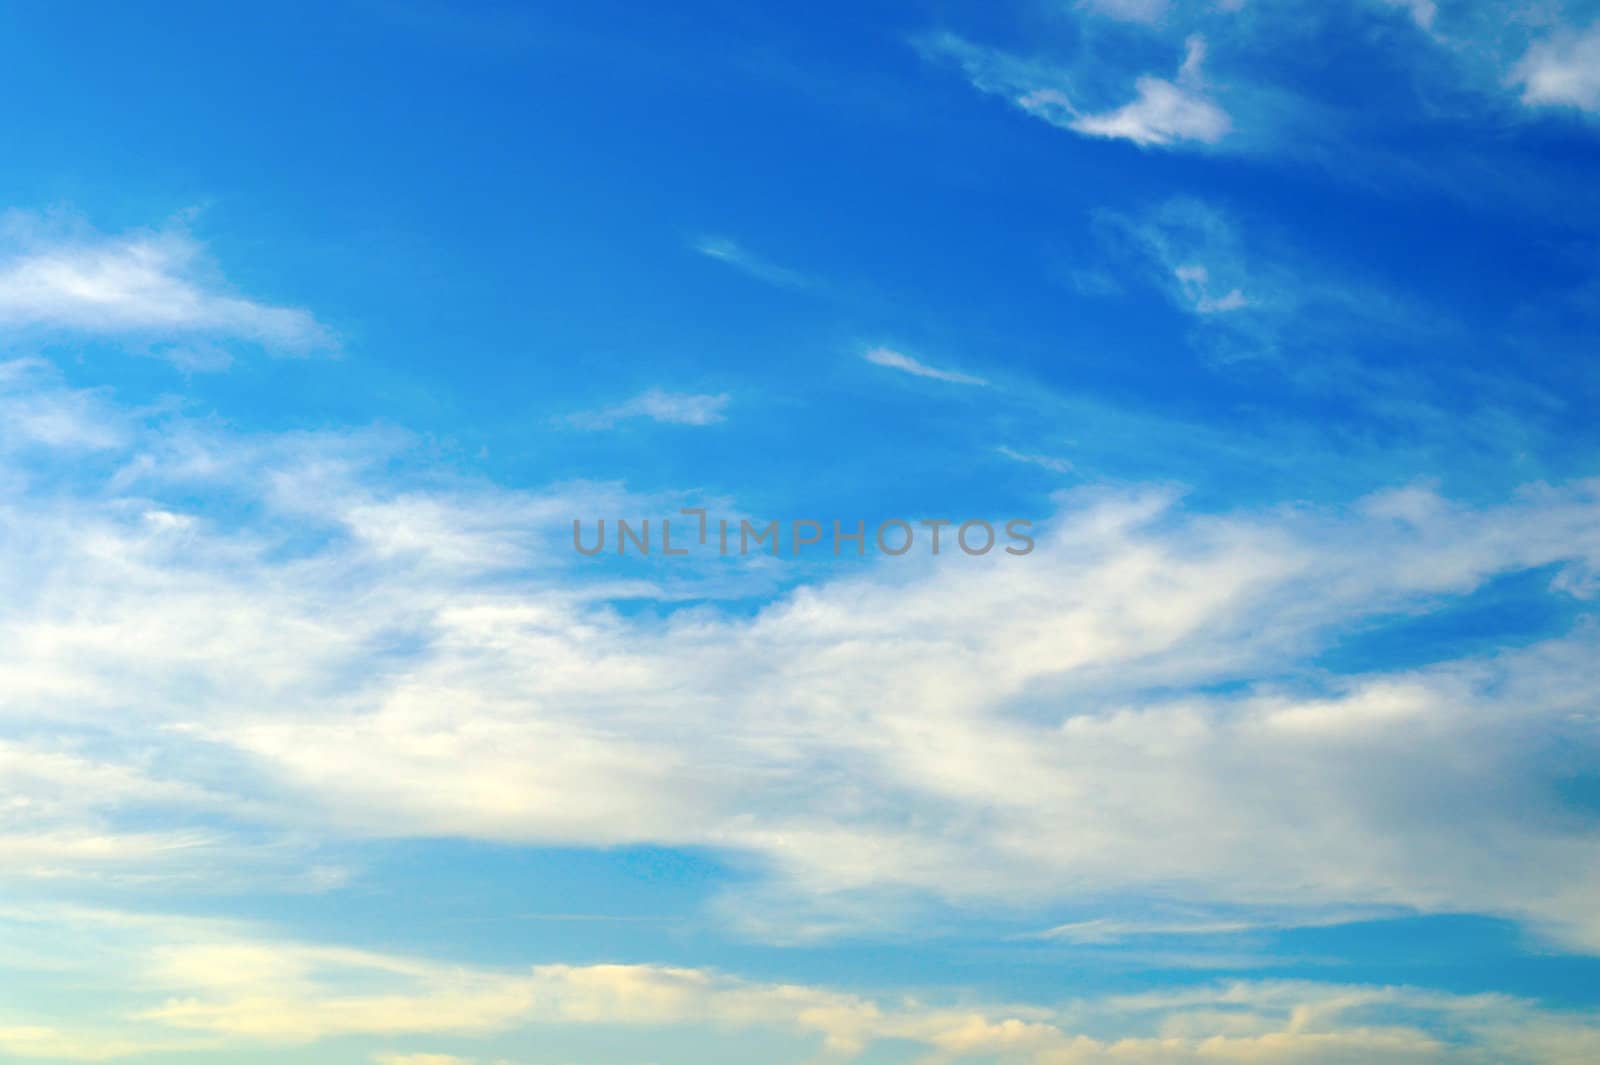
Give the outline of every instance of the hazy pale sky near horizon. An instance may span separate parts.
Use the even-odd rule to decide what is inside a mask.
[[[395,0],[233,5],[0,2],[0,1061],[347,1065],[1289,1065],[1589,1065],[1600,1052],[1600,176],[1600,5],[1559,0],[1052,0],[558,5]],[[720,555],[683,510],[783,529],[779,552]],[[573,520],[653,526],[651,555],[574,551]],[[952,538],[962,521],[990,522],[996,548],[970,556]],[[871,531],[899,520],[919,539],[888,556]],[[1033,550],[1007,554],[1007,522],[1029,522]],[[816,522],[823,543],[794,553],[793,522]],[[832,523],[867,539],[830,550]],[[663,519],[687,555],[659,551]]]

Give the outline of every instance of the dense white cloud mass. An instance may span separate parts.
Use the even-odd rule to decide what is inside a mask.
[[[1165,491],[1088,489],[1067,498],[1028,558],[904,560],[789,594],[749,618],[696,609],[653,621],[612,612],[604,584],[573,570],[569,516],[598,510],[580,495],[381,487],[370,470],[387,445],[366,437],[227,437],[169,422],[159,434],[130,424],[103,479],[63,492],[28,465],[3,470],[14,489],[0,511],[0,575],[12,593],[0,610],[0,701],[10,733],[2,766],[24,801],[6,811],[10,875],[142,874],[228,853],[221,829],[140,831],[126,817],[140,808],[227,815],[231,823],[366,836],[455,836],[534,843],[703,845],[759,858],[771,897],[751,896],[748,914],[799,899],[813,916],[905,892],[960,903],[1071,900],[1139,890],[1270,908],[1380,905],[1510,915],[1571,943],[1600,947],[1592,819],[1563,804],[1559,785],[1575,759],[1600,752],[1592,663],[1600,637],[1589,625],[1519,651],[1380,674],[1317,679],[1305,664],[1343,626],[1444,606],[1497,575],[1556,565],[1555,594],[1589,595],[1600,558],[1600,491],[1594,483],[1535,487],[1494,507],[1464,508],[1419,487],[1375,496],[1350,509],[1188,514]],[[250,501],[244,524],[163,501],[198,489]],[[8,400],[74,410],[94,400],[38,380]],[[55,432],[41,444],[72,452],[84,432]],[[1201,691],[1241,680],[1250,686],[1223,695]]]

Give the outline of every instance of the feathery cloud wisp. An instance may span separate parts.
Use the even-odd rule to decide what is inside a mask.
[[[1230,117],[1204,93],[1199,72],[1206,52],[1203,38],[1194,35],[1187,42],[1185,59],[1175,80],[1171,81],[1153,76],[1142,76],[1136,82],[1136,99],[1114,110],[1098,114],[1074,114],[1067,124],[1073,130],[1091,136],[1126,139],[1141,146],[1163,146],[1182,141],[1195,141],[1212,145],[1227,135],[1232,127]],[[1029,107],[1025,97],[1022,106]]]
[[[989,383],[986,379],[955,371],[931,366],[910,356],[886,347],[879,346],[866,351],[862,358],[871,363],[913,375],[957,384],[983,386]]]
[[[77,233],[63,235],[29,215],[11,215],[0,228],[0,328],[37,327],[106,334],[141,334],[159,337],[205,336],[251,341],[280,351],[303,352],[332,346],[332,334],[306,310],[260,303],[229,293],[202,270],[203,248],[182,231],[138,232],[114,236]]]
[[[1070,72],[1050,63],[1024,59],[993,49],[977,46],[947,33],[924,44],[930,54],[952,58],[961,65],[973,87],[983,92],[1004,97],[1026,113],[1058,127],[1090,137],[1127,140],[1142,147],[1167,147],[1186,142],[1215,144],[1232,132],[1232,118],[1207,94],[1201,72],[1206,52],[1205,40],[1197,34],[1186,39],[1185,56],[1173,80],[1146,74],[1134,79],[1135,99],[1108,110],[1090,110],[1081,103],[1073,86],[1079,79]]]
[[[724,421],[724,412],[731,400],[730,394],[676,393],[653,389],[620,404],[599,410],[569,415],[564,421],[580,429],[606,429],[628,420],[643,418],[664,424],[686,426],[705,426]]]
[[[1086,8],[1106,17],[1122,21],[1146,24],[1157,24],[1168,12],[1169,0],[1079,0],[1079,6]]]
[[[1070,473],[1074,468],[1073,463],[1069,460],[1055,456],[1025,452],[1003,445],[995,449],[997,453],[1013,461],[1040,467],[1054,473]]]
[[[760,280],[779,286],[796,288],[805,286],[810,283],[805,276],[751,252],[730,238],[708,235],[697,239],[693,245],[695,252],[728,265]]]

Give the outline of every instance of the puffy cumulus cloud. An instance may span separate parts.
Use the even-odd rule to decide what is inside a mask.
[[[169,341],[186,337],[249,341],[282,351],[298,353],[332,346],[332,334],[306,310],[260,303],[231,293],[206,261],[203,246],[179,228],[108,235],[53,219],[13,212],[0,219],[0,329],[64,329],[76,332],[142,336]],[[212,367],[228,358],[223,350],[172,348],[167,354],[196,368]]]
[[[1171,1065],[1175,1063],[1471,1063],[1485,1061],[1549,1065],[1585,1060],[1600,1036],[1592,1020],[1506,996],[1441,994],[1409,988],[1286,982],[1237,982],[1165,992],[1080,999],[1051,1004],[957,1001],[842,991],[815,985],[756,981],[713,970],[648,964],[475,966],[275,939],[256,928],[221,922],[67,909],[0,915],[9,939],[25,947],[61,934],[84,937],[91,949],[73,954],[66,976],[115,983],[134,992],[133,1006],[119,1014],[103,1008],[81,1022],[103,1034],[92,1040],[46,1026],[0,1028],[0,1048],[44,1058],[107,1060],[160,1048],[204,1056],[338,1039],[428,1037],[429,1051],[390,1050],[372,1056],[381,1065],[460,1065],[487,1060],[464,1041],[552,1026],[749,1033],[800,1039],[800,1050],[775,1060],[854,1061],[888,1044],[918,1048],[930,1062],[992,1061],[1020,1065]],[[685,1060],[663,1048],[661,1060]]]
[[[571,514],[598,513],[619,497],[575,486],[549,495],[395,480],[390,445],[362,436],[219,437],[172,422],[132,439],[100,477],[30,488],[34,461],[7,472],[18,487],[0,507],[0,704],[13,796],[6,831],[55,842],[26,865],[35,870],[102,860],[113,835],[130,868],[160,845],[128,811],[186,810],[228,867],[236,830],[344,837],[445,836],[535,844],[708,846],[753,859],[767,874],[727,911],[787,925],[793,912],[825,930],[878,919],[895,898],[937,898],[979,908],[1161,890],[1195,903],[1279,909],[1379,906],[1509,916],[1588,948],[1600,948],[1599,840],[1560,786],[1574,760],[1598,753],[1593,624],[1521,649],[1369,675],[1327,676],[1314,657],[1351,626],[1449,607],[1496,576],[1554,566],[1553,595],[1583,596],[1600,558],[1600,485],[1539,486],[1494,505],[1467,507],[1417,488],[1338,507],[1191,514],[1167,491],[1086,488],[1066,497],[1028,557],[900,559],[778,596],[754,614],[715,608],[729,578],[689,566],[676,578],[616,580],[571,551]],[[694,610],[620,613],[611,598],[708,599]],[[236,503],[196,514],[196,495]]]
[[[1511,73],[1512,83],[1521,87],[1523,103],[1533,106],[1565,106],[1592,113],[1600,112],[1600,21],[1583,30],[1566,30],[1533,43]]]

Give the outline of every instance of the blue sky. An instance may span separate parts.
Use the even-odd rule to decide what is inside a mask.
[[[0,6],[0,1060],[424,1065],[1436,1063],[1564,1065],[1600,1060],[1600,432],[1592,412],[1600,386],[1600,6],[1573,2],[1165,0],[521,5],[399,0],[267,5],[18,3]],[[691,510],[783,529],[778,553],[584,554],[571,534],[623,519],[693,539]],[[968,520],[1000,530],[996,550],[969,556],[949,539]],[[873,530],[909,522],[914,549],[888,557]],[[865,552],[830,550],[833,522],[868,531]],[[793,551],[794,521],[819,522],[823,544]],[[1033,550],[1004,554],[1009,521],[1027,522]],[[924,521],[953,521],[935,557]]]

